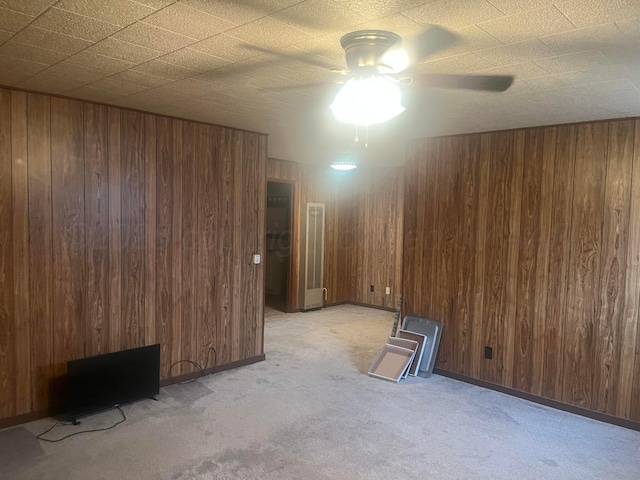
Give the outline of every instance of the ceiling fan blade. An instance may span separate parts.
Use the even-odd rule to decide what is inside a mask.
[[[474,75],[426,73],[424,74],[418,74],[413,76],[413,84],[419,87],[477,90],[501,92],[506,90],[510,87],[514,80],[514,76],[504,75]]]
[[[383,65],[389,66],[394,73],[398,73],[411,66],[421,62],[427,57],[432,55],[437,52],[453,46],[458,41],[459,37],[450,31],[435,25],[430,25],[418,34],[405,41],[400,40],[389,47],[380,57],[377,63]]]
[[[338,69],[333,65],[323,62],[319,59],[315,58],[311,55],[307,53],[293,53],[270,50],[257,46],[249,44],[241,44],[242,49],[250,50],[262,54],[272,55],[312,65],[331,71],[342,71],[342,69]]]

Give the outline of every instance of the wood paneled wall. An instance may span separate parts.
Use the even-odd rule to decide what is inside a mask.
[[[299,206],[308,202],[326,203],[325,258],[324,284],[328,289],[328,303],[348,301],[383,307],[395,308],[401,291],[403,194],[404,176],[402,167],[374,169],[360,168],[350,172],[338,172],[325,166],[311,165],[273,159],[267,159],[267,178],[295,183],[294,225],[299,225]],[[292,298],[298,299],[299,244],[294,241],[293,284]],[[391,286],[390,296],[385,294],[385,286]],[[370,284],[376,285],[374,293],[370,292]]]
[[[624,120],[418,140],[410,143],[406,168],[405,199],[403,313],[440,319],[445,322],[438,364],[443,369],[630,420],[640,421],[640,331],[638,327],[640,288],[640,121]],[[484,346],[493,346],[493,360],[484,359]]]
[[[262,253],[264,242],[266,136],[72,100],[0,89],[0,419],[45,409],[60,402],[63,376],[67,360],[155,343],[161,343],[161,376],[167,379],[170,365],[181,358],[203,363],[208,345],[216,347],[218,366],[263,354],[263,265],[252,265],[252,253]],[[174,368],[173,375],[192,371],[185,363]]]
[[[342,268],[339,278],[339,287],[349,301],[387,308],[397,308],[402,285],[402,248],[404,185],[404,167],[384,168],[355,170],[342,186],[343,195],[339,210],[339,247],[342,254],[340,261]],[[385,287],[390,287],[390,294],[385,293]],[[370,285],[374,285],[374,292],[370,291]]]

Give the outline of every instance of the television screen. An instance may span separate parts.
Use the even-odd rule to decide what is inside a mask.
[[[68,391],[67,404],[67,413],[75,424],[77,418],[127,403],[146,398],[152,398],[159,393],[160,365],[160,344],[151,345],[67,362]]]

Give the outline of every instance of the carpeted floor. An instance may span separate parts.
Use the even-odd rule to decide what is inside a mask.
[[[163,388],[158,402],[144,401],[123,407],[129,420],[110,431],[76,436],[55,444],[41,443],[33,437],[51,425],[51,418],[0,431],[0,478],[9,480],[86,479],[356,479],[640,479],[640,432],[623,429],[438,376],[427,379],[413,378],[398,384],[368,377],[365,372],[391,330],[394,314],[355,306],[339,306],[315,312],[292,314],[269,311],[265,331],[266,362],[203,378],[194,383]],[[81,429],[109,426],[120,418],[118,411],[87,417],[79,427],[59,427],[50,434],[51,439]]]

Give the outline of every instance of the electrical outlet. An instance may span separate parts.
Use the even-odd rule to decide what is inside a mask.
[[[390,295],[391,291],[390,287],[387,286],[385,289],[385,293],[386,295]]]
[[[370,285],[370,292],[374,292],[374,285]]]
[[[492,347],[488,346],[485,346],[484,358],[487,359],[492,359]]]

